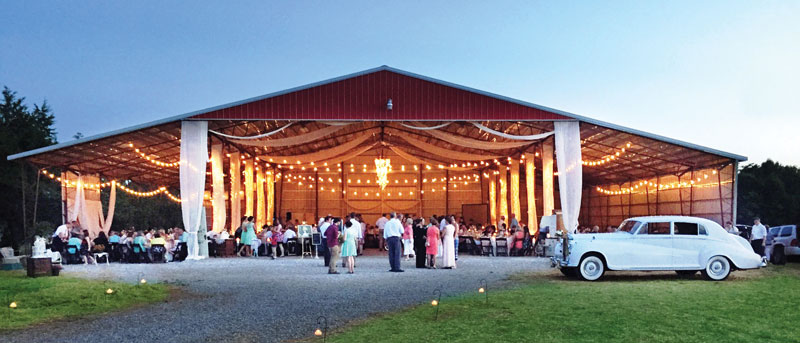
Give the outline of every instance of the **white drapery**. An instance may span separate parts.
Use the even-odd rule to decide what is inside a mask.
[[[75,188],[65,188],[67,204],[67,219],[70,221],[78,220],[81,226],[81,229],[89,231],[90,237],[93,238],[101,231],[108,233],[112,223],[114,215],[116,194],[116,182],[112,182],[109,199],[108,214],[104,216],[99,190],[91,189],[85,189],[83,184],[92,183],[100,183],[99,177],[95,175],[89,175],[79,176],[73,173],[66,172],[63,177],[67,180],[75,180],[77,185]]]
[[[385,130],[390,131],[414,146],[422,150],[446,158],[467,161],[476,161],[501,158],[501,155],[485,155],[468,153],[442,148],[434,144],[431,144],[411,137],[407,134],[403,134],[401,131],[391,130]]]
[[[449,122],[434,126],[430,127],[424,126],[419,123],[415,122],[412,123],[415,125],[404,124],[406,123],[401,123],[399,124],[407,128],[418,130],[436,130],[447,126],[451,124],[453,122]]]
[[[266,196],[267,200],[266,217],[266,223],[272,226],[273,222],[273,214],[275,210],[274,205],[274,173],[269,169],[266,173],[266,192],[267,192]]]
[[[260,231],[262,226],[266,223],[266,202],[264,188],[265,184],[264,169],[258,167],[256,171],[256,196],[257,200],[256,213],[255,215],[256,219],[256,231]]]
[[[283,138],[264,140],[255,140],[233,139],[232,141],[241,145],[265,147],[281,147],[297,145],[311,142],[336,132],[344,128],[352,123],[347,123],[346,125],[334,126],[330,126],[304,134]]]
[[[244,170],[245,206],[245,211],[244,216],[254,216],[254,202],[255,204],[254,193],[255,189],[254,182],[254,159],[243,161],[244,165]]]
[[[225,190],[223,164],[223,153],[221,144],[214,144],[211,149],[212,188],[212,229],[216,232],[221,232],[225,229],[226,219],[226,211]]]
[[[555,146],[557,153],[557,163],[559,174],[559,189],[561,204],[563,221],[564,225],[568,232],[575,232],[578,226],[578,219],[581,205],[582,185],[582,173],[580,131],[579,121],[569,121],[567,122],[555,122]]]
[[[549,136],[554,134],[554,132],[548,132],[540,134],[532,135],[519,135],[521,136],[507,134],[503,132],[494,130],[481,124],[477,122],[470,122],[475,126],[482,130],[497,136],[509,139],[518,140],[534,141],[543,139]]]
[[[228,231],[232,233],[237,228],[241,225],[241,194],[240,196],[242,175],[241,170],[241,161],[239,153],[233,153],[230,157],[230,180],[231,184],[230,191],[230,206],[231,226]]]
[[[474,167],[452,167],[448,165],[443,165],[439,162],[431,163],[415,156],[397,147],[393,146],[389,146],[390,149],[401,157],[414,164],[431,165],[436,166],[438,169],[442,169],[456,171],[466,171],[478,169],[479,168],[476,164]],[[440,168],[437,166],[442,165],[443,166]]]
[[[115,210],[116,190],[116,181],[112,181],[111,183],[109,199],[109,203],[108,207],[107,214],[104,220],[102,220],[102,229],[107,235],[112,225]],[[102,205],[101,207],[100,218],[103,219],[102,214]]]
[[[520,182],[519,169],[520,167],[519,162],[515,157],[511,162],[510,180],[511,204],[511,209],[509,215],[509,226],[511,221],[510,214],[513,213],[520,222],[522,218],[521,210],[520,197]]]
[[[181,126],[180,162],[180,185],[182,216],[186,231],[189,235],[188,250],[188,259],[200,259],[198,247],[198,232],[201,228],[201,224],[205,221],[203,207],[208,149],[207,145],[208,131],[208,121],[182,121]],[[205,235],[205,229],[201,234]]]
[[[508,169],[501,167],[499,181],[498,185],[499,189],[499,203],[498,216],[505,216],[507,225],[508,223]]]
[[[554,206],[553,160],[553,145],[549,142],[545,142],[542,146],[542,163],[543,183],[542,187],[543,195],[543,216],[548,216],[553,214]]]
[[[270,136],[281,132],[293,124],[293,122],[290,122],[282,127],[277,129],[273,131],[262,134],[251,136],[240,136],[230,135],[219,132],[212,130],[207,130],[210,132],[217,135],[228,138],[235,139],[245,139],[243,140],[257,139]]]
[[[374,129],[370,129],[358,134],[358,137],[352,140],[340,145],[329,149],[321,150],[311,153],[300,155],[263,155],[258,157],[263,161],[281,164],[295,164],[298,162],[303,163],[316,162],[332,158],[350,151],[368,139],[372,138],[372,134],[378,131]]]
[[[533,143],[528,141],[520,142],[500,142],[484,141],[465,137],[438,130],[431,130],[426,132],[428,134],[439,139],[451,144],[469,148],[488,150],[502,150],[519,148]]]
[[[535,192],[535,165],[534,154],[525,154],[525,169],[526,181],[527,203],[527,207],[528,229],[531,234],[538,232],[538,227],[536,203]]]
[[[378,143],[376,142],[371,144],[360,147],[353,151],[349,153],[324,160],[315,162],[316,166],[323,168],[328,166],[332,166],[347,160],[354,158],[371,149]]]
[[[489,178],[489,193],[488,191],[489,201],[488,199],[490,214],[490,223],[496,223],[498,218],[497,215],[497,201],[496,190],[497,184],[496,179],[497,181],[497,176],[492,172]]]

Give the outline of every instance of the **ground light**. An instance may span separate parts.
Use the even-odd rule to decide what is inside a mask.
[[[322,336],[323,342],[323,343],[326,342],[327,333],[328,329],[328,322],[326,317],[324,316],[319,316],[317,320],[317,324],[318,326],[314,333],[315,336]]]
[[[479,286],[478,293],[483,293],[485,296],[485,301],[488,305],[488,282],[485,280],[487,279],[481,279],[479,282]]]
[[[147,283],[147,281],[144,277],[144,273],[142,272],[140,272],[138,276],[140,286],[141,285],[143,285]]]
[[[435,308],[435,320],[438,320],[439,304],[441,296],[441,290],[438,288],[433,291],[433,293],[436,297],[437,298],[431,301],[431,305]]]
[[[12,302],[9,304],[9,308],[14,309],[16,309],[18,305],[17,304],[16,302]]]

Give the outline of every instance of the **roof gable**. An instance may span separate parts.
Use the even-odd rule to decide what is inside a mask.
[[[217,108],[190,118],[197,119],[252,120],[379,120],[383,121],[402,120],[566,120],[573,119],[560,114],[505,99],[492,94],[398,70],[385,66],[362,72],[238,102],[223,108]],[[392,100],[392,110],[387,109],[388,99]]]

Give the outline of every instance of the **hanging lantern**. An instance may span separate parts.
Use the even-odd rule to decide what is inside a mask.
[[[391,169],[391,164],[390,159],[386,159],[378,158],[380,159],[375,159],[376,171],[377,178],[376,183],[381,186],[381,190],[385,189],[386,185],[389,183],[388,178],[388,174]]]

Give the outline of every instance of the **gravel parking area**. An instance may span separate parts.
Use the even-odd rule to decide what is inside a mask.
[[[549,269],[549,261],[541,258],[460,256],[458,269],[450,270],[415,269],[413,260],[402,263],[406,273],[390,273],[385,254],[374,256],[365,256],[357,258],[355,274],[328,275],[321,259],[289,257],[276,260],[265,258],[220,258],[164,264],[117,264],[92,266],[67,266],[62,273],[71,276],[136,282],[141,272],[149,282],[168,282],[179,286],[187,293],[173,301],[100,317],[94,317],[47,325],[0,335],[0,342],[149,342],[153,341],[176,342],[218,341],[249,342],[277,342],[311,336],[319,315],[326,315],[331,328],[339,327],[351,321],[429,301],[434,288],[441,287],[444,297],[477,290],[479,279],[486,278],[492,287],[507,287],[506,277],[517,272]]]

